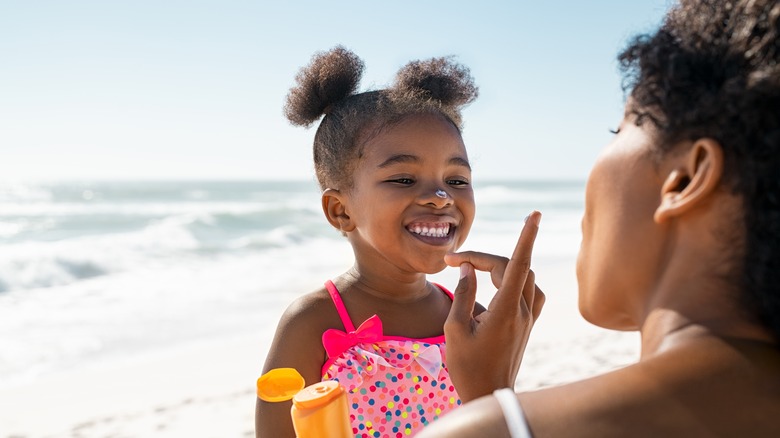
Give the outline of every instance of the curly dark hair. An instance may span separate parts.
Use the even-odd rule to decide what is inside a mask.
[[[479,95],[468,69],[449,58],[437,58],[409,63],[398,72],[394,84],[386,89],[356,93],[364,66],[357,56],[342,46],[338,46],[328,51],[315,54],[308,66],[301,69],[296,78],[297,85],[290,90],[284,109],[285,114],[292,124],[309,127],[324,114],[315,136],[313,150],[316,175],[321,189],[332,188],[347,190],[351,188],[354,165],[362,153],[362,146],[377,133],[414,115],[423,114],[438,114],[451,122],[459,131],[462,126],[460,110]]]
[[[738,267],[741,277],[737,281],[746,310],[754,314],[780,339],[780,3],[776,0],[682,0],[669,13],[660,29],[652,35],[639,36],[618,56],[639,124],[649,120],[657,128],[661,153],[668,152],[680,141],[710,137],[720,142],[724,153],[723,187],[741,197],[744,211],[739,216],[744,235]]]

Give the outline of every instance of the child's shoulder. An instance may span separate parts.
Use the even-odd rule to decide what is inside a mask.
[[[310,329],[326,329],[341,325],[339,316],[335,306],[329,293],[324,286],[311,292],[305,294],[295,299],[286,309],[283,315],[282,319],[287,321],[294,322],[306,321],[306,323]]]
[[[338,328],[342,325],[337,312],[326,289],[324,287],[298,297],[289,305],[280,318],[273,340],[266,359],[265,371],[276,368],[296,368],[308,383],[320,380],[322,365],[326,359],[326,353],[322,341],[322,334],[329,328]]]

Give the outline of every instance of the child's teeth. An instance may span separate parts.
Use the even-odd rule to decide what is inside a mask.
[[[431,227],[427,226],[414,225],[414,226],[409,228],[409,230],[417,234],[430,237],[444,237],[448,234],[450,226],[448,223],[440,227],[432,226]]]

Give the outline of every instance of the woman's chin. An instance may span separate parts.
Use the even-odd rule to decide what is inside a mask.
[[[621,331],[634,331],[639,329],[638,324],[628,315],[623,312],[602,308],[597,310],[581,300],[579,302],[579,311],[582,317],[588,322],[594,325],[605,329]]]

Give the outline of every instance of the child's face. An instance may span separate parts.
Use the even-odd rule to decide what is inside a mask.
[[[437,114],[412,117],[385,130],[365,143],[363,156],[359,159],[353,178],[353,188],[348,195],[346,209],[356,228],[347,234],[355,250],[357,262],[365,270],[367,262],[381,269],[393,267],[405,272],[421,273],[435,273],[445,268],[444,255],[459,248],[466,239],[474,218],[475,208],[468,157],[460,133],[450,122]]]

